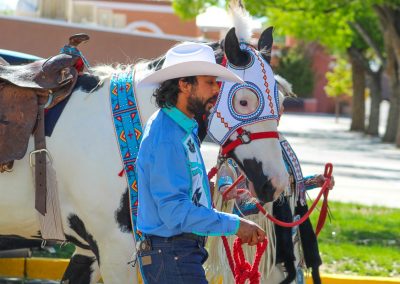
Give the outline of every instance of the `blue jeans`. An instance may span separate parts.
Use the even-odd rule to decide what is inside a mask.
[[[205,284],[209,282],[206,279],[205,272],[202,265],[208,258],[208,254],[204,247],[204,241],[186,238],[166,238],[153,236],[149,238],[151,242],[151,250],[141,251],[138,252],[138,257],[145,284],[159,283],[164,284]]]

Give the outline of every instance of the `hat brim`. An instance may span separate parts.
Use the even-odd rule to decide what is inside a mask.
[[[202,61],[190,61],[176,64],[163,68],[147,76],[141,80],[138,84],[139,87],[150,86],[154,86],[163,82],[167,80],[184,77],[193,76],[213,76],[218,77],[218,80],[223,81],[230,81],[239,83],[243,84],[244,82],[241,78],[226,68],[220,65],[214,63]]]

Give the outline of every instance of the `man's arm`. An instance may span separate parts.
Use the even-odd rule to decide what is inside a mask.
[[[237,233],[240,225],[239,217],[233,214],[218,212],[212,209],[201,206],[197,206],[193,203],[189,194],[191,190],[191,175],[187,164],[188,162],[182,145],[178,145],[171,143],[163,143],[162,145],[158,145],[152,154],[154,158],[154,162],[145,166],[150,174],[150,188],[152,196],[158,207],[159,215],[167,227],[174,228],[179,228],[183,232],[193,232],[203,235],[231,235]]]

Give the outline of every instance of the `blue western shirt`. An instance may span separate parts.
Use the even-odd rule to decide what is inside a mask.
[[[239,218],[235,215],[216,211],[212,208],[209,184],[207,174],[199,147],[199,140],[197,136],[197,130],[198,126],[195,120],[188,117],[176,108],[163,108],[155,113],[146,124],[136,163],[138,186],[138,213],[137,226],[140,231],[146,234],[168,237],[184,233],[193,233],[206,236],[232,235],[236,233],[239,227]]]

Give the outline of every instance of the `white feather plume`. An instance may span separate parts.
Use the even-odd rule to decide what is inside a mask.
[[[236,35],[240,42],[241,41],[250,42],[250,41],[252,34],[251,22],[251,18],[249,14],[245,9],[241,1],[239,0],[232,0],[229,6],[230,13],[232,17],[233,25],[234,23],[235,31]]]

